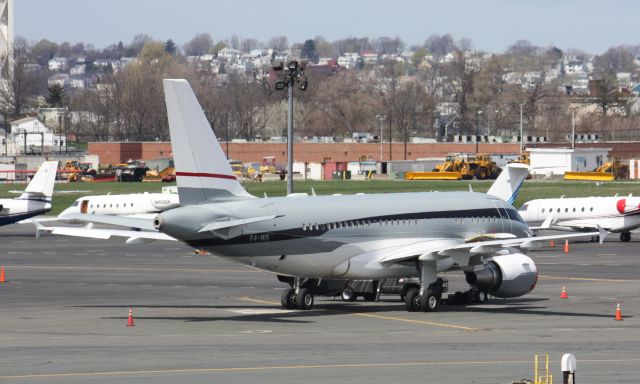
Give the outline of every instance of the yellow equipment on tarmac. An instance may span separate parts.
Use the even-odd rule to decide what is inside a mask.
[[[410,180],[469,180],[475,178],[479,180],[490,179],[496,179],[502,170],[491,160],[491,156],[486,154],[448,154],[444,163],[437,165],[432,172],[409,172],[405,173],[405,179]]]
[[[612,181],[618,179],[629,179],[629,166],[621,163],[620,157],[613,157],[591,172],[565,172],[564,177],[565,180],[576,180],[599,181]]]

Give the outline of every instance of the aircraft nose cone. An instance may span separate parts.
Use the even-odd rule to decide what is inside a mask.
[[[623,214],[625,210],[626,204],[626,199],[621,199],[620,201],[619,199],[616,205],[617,209],[620,214]]]

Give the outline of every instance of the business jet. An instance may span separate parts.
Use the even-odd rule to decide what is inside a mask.
[[[635,229],[640,227],[640,197],[629,196],[566,198],[538,199],[529,201],[521,206],[518,212],[534,231],[547,230],[556,230],[585,232],[592,231],[598,227],[613,233],[620,233],[620,241],[627,242],[631,240],[631,230]]]
[[[152,221],[103,215],[70,215],[74,217],[90,216],[92,222],[118,225],[137,229],[119,233],[140,239],[163,235],[236,262],[276,274],[282,279],[293,279],[293,287],[284,290],[281,298],[282,308],[307,310],[313,308],[314,296],[327,288],[324,282],[357,279],[374,279],[415,276],[420,278],[419,288],[412,288],[404,295],[407,311],[434,311],[438,309],[445,287],[438,273],[450,270],[462,270],[478,301],[484,301],[487,294],[507,298],[524,295],[533,289],[537,280],[537,269],[532,259],[525,255],[528,249],[552,239],[599,235],[604,239],[602,231],[583,234],[565,234],[535,238],[515,208],[505,201],[512,199],[528,172],[528,166],[520,164],[507,167],[487,193],[463,192],[441,192],[256,198],[245,191],[236,178],[188,82],[168,79],[164,83],[171,139],[175,163],[180,206],[160,213]]]
[[[91,215],[95,214],[104,215],[115,215],[140,217],[144,215],[156,213],[179,206],[179,197],[177,194],[163,193],[146,193],[126,194],[117,194],[97,195],[81,197],[76,200],[67,208],[58,215],[57,220],[63,220],[72,221],[72,219],[67,219],[69,215],[78,213]]]
[[[0,225],[12,224],[25,219],[45,213],[51,210],[52,204],[52,197],[56,174],[58,165],[58,161],[45,161],[36,172],[33,178],[29,183],[24,191],[19,197],[12,199],[0,199]]]

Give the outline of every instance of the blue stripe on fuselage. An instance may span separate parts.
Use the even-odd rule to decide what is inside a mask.
[[[23,213],[12,215],[0,215],[0,226],[16,223],[16,222],[30,218],[47,212],[50,210],[37,210],[39,211],[34,211]]]

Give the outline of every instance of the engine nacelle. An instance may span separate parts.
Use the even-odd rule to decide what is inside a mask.
[[[469,284],[475,286],[479,289],[487,292],[494,296],[502,298],[507,298],[518,297],[526,294],[533,290],[538,279],[537,269],[532,259],[525,255],[521,254],[511,254],[493,257],[483,269],[477,270],[466,274],[466,279]]]
[[[616,205],[617,211],[621,214],[626,214],[635,212],[640,211],[640,199],[636,198],[624,198],[626,199],[621,199],[617,201]]]

